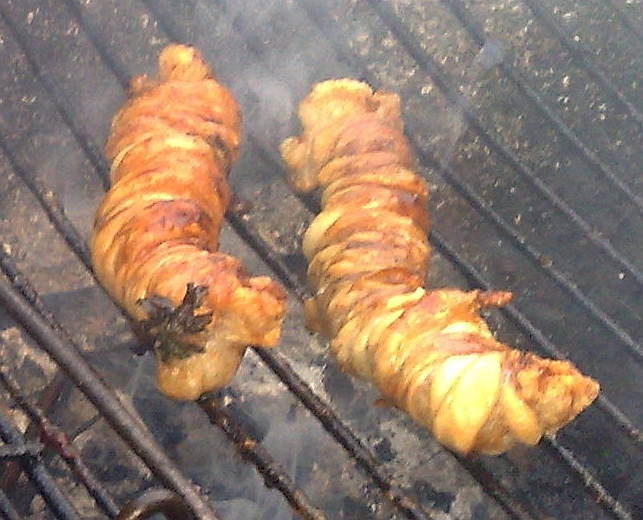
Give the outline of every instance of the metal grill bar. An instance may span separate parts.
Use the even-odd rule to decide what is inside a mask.
[[[62,493],[56,482],[42,462],[37,459],[30,458],[26,459],[22,458],[21,462],[30,479],[44,499],[47,504],[58,518],[66,520],[80,520],[80,517],[73,506]],[[22,435],[14,425],[13,422],[4,412],[0,411],[0,435],[4,442],[22,445],[26,442]],[[7,510],[12,516],[17,514],[14,509],[7,504]]]
[[[21,467],[18,461],[9,461],[2,467],[2,474],[0,478],[0,489],[11,489],[16,483],[22,472]],[[48,388],[43,392],[39,398],[39,405],[48,408],[51,406],[52,402],[59,394],[59,390],[62,383],[62,374],[59,370]],[[25,431],[24,435],[25,441],[31,441],[40,438],[40,433],[37,426],[34,422],[30,422]],[[32,289],[28,283],[23,284],[24,280],[21,279],[20,286],[20,290],[28,292]],[[3,367],[3,372],[10,373],[8,368]],[[12,396],[17,392],[9,391]],[[44,318],[47,319],[51,318],[51,315]],[[41,446],[41,452],[45,447]]]
[[[564,214],[577,226],[590,241],[602,249],[640,284],[643,285],[643,272],[629,261],[613,247],[610,241],[604,238],[580,215],[563,199],[559,196],[540,179],[536,176],[532,169],[522,162],[519,157],[484,127],[467,99],[454,88],[432,57],[426,54],[419,45],[411,36],[389,5],[385,2],[379,2],[375,0],[369,0],[374,10],[379,14],[386,25],[396,36],[416,62],[424,69],[452,106],[457,106],[462,112],[471,128],[482,138],[486,145],[534,186],[553,206]],[[643,355],[641,347],[632,342],[632,349],[639,355]],[[485,213],[492,214],[486,203]],[[501,217],[494,215],[494,219],[500,221]],[[518,238],[518,233],[511,231]]]
[[[591,59],[591,54],[584,48],[582,44],[576,41],[568,35],[552,15],[545,10],[542,4],[533,0],[522,0],[524,4],[528,6],[534,14],[556,37],[561,42],[571,55],[604,89],[608,91],[613,98],[620,104],[639,125],[643,126],[643,114],[636,107],[610,79],[595,65]]]
[[[270,246],[255,233],[242,216],[231,213],[226,216],[227,220],[238,235],[255,250],[270,268],[277,274],[284,285],[295,294],[300,301],[304,301],[309,295],[309,290],[299,278],[289,268],[280,256],[274,252]],[[263,349],[256,349],[257,353],[266,351]],[[269,357],[272,354],[267,353]]]
[[[602,176],[616,189],[622,193],[639,208],[643,210],[643,198],[631,189],[609,166],[599,159],[595,152],[588,147],[585,143],[557,114],[542,98],[537,92],[512,64],[511,55],[500,62],[499,66],[505,74],[537,109],[543,113],[560,135],[564,137],[581,155],[585,157],[589,164],[593,165]],[[461,22],[478,46],[482,48],[487,40],[482,24],[477,21],[461,0],[441,0]]]
[[[500,479],[491,471],[478,461],[460,457],[458,459],[462,465],[482,486],[485,492],[491,496],[500,503],[505,511],[510,514],[512,519],[519,520],[535,520],[539,518],[538,512],[526,501],[512,495]]]
[[[18,384],[6,369],[0,375],[0,380],[9,391],[14,400],[27,414],[39,432],[39,436],[47,446],[53,448],[71,468],[78,479],[82,483],[99,506],[107,513],[112,516],[118,514],[119,509],[116,503],[107,490],[100,482],[83,460],[79,453],[60,428],[45,417],[41,410],[31,403],[22,395]]]
[[[46,211],[48,218],[69,246],[88,269],[91,271],[91,264],[89,250],[84,240],[81,235],[73,224],[65,214],[62,204],[58,200],[54,193],[43,186],[41,182],[29,173],[20,163],[13,152],[12,148],[9,144],[4,136],[0,134],[0,149],[6,156],[17,174],[25,183],[29,189],[41,204],[42,208]]]
[[[119,434],[166,485],[178,493],[200,518],[214,520],[218,517],[210,505],[202,496],[191,482],[184,476],[171,459],[166,456],[161,446],[156,441],[123,406],[110,388],[106,386],[84,359],[79,354],[78,347],[69,341],[57,331],[50,328],[46,321],[12,285],[4,275],[0,280],[0,302],[11,312],[27,331],[68,374],[78,387]]]
[[[230,413],[213,398],[205,396],[198,400],[198,404],[206,414],[212,423],[221,428],[228,437],[235,445],[242,456],[253,463],[263,477],[266,484],[269,488],[275,488],[279,490],[294,510],[305,520],[322,520],[326,518],[323,512],[313,506],[308,498],[304,493],[297,489],[292,480],[283,468],[275,461],[267,450],[237,423],[233,419]]]
[[[13,506],[13,505],[4,492],[0,491],[0,514],[7,520],[22,520],[20,515]]]
[[[0,447],[0,460],[4,460],[25,457],[36,457],[41,455],[43,447],[40,443],[25,441],[24,443],[20,444],[5,445]]]
[[[98,171],[107,172],[108,170],[100,148],[93,141],[88,133],[83,129],[82,125],[77,125],[73,118],[69,116],[73,113],[67,99],[61,94],[41,71],[42,70],[33,52],[28,52],[29,47],[28,42],[28,38],[19,24],[15,23],[5,7],[0,2],[0,16],[11,31],[12,35],[23,49],[25,49],[25,56],[34,75],[45,88],[58,112],[93,165]],[[7,146],[3,146],[6,151]],[[41,195],[46,196],[46,193]]]
[[[635,520],[631,513],[597,480],[592,471],[583,464],[573,453],[573,452],[560,443],[554,436],[548,436],[547,441],[557,455],[561,457],[585,482],[587,487],[593,492],[597,499],[606,509],[614,514],[618,518],[622,520]]]
[[[164,515],[167,520],[197,520],[192,511],[187,508],[181,499],[177,494],[165,489],[151,489],[146,491],[125,505],[115,520],[140,520],[154,517],[158,513]]]

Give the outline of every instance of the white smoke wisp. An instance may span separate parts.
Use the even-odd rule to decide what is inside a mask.
[[[489,37],[471,63],[464,76],[459,88],[460,94],[455,104],[446,107],[444,115],[444,122],[443,133],[448,136],[446,140],[447,144],[443,161],[446,165],[450,163],[457,148],[456,145],[467,129],[466,119],[464,115],[464,110],[475,110],[472,100],[479,85],[489,71],[503,63],[506,59],[507,54],[501,42]]]

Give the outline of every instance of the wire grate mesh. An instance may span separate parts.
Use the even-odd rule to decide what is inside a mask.
[[[643,284],[642,259],[635,245],[642,230],[640,182],[633,173],[640,162],[641,112],[633,79],[627,84],[596,57],[586,32],[604,33],[600,15],[619,24],[630,37],[631,48],[610,48],[636,78],[635,53],[643,45],[636,21],[638,2],[597,1],[582,7],[532,0],[509,2],[314,2],[248,4],[194,0],[179,6],[167,1],[0,2],[3,60],[13,64],[1,77],[7,114],[0,118],[1,174],[9,179],[2,200],[34,200],[43,216],[34,228],[46,238],[30,241],[31,228],[3,230],[5,275],[11,280],[3,298],[6,307],[27,305],[45,336],[92,337],[74,348],[102,372],[102,350],[94,344],[132,344],[126,332],[89,334],[82,320],[53,316],[39,297],[62,290],[48,281],[37,254],[59,238],[67,250],[61,283],[79,273],[86,287],[92,285],[85,239],[91,220],[90,212],[106,183],[107,169],[100,151],[109,118],[131,74],[152,69],[157,51],[168,39],[196,43],[242,102],[246,124],[246,148],[231,180],[238,195],[255,203],[250,212],[228,218],[228,245],[251,257],[253,265],[276,273],[292,293],[295,308],[306,294],[304,267],[297,240],[316,203],[291,196],[285,184],[275,145],[294,129],[293,109],[313,81],[347,74],[400,92],[405,101],[407,130],[415,148],[420,170],[435,188],[432,202],[434,262],[430,283],[511,288],[516,302],[492,319],[503,336],[551,357],[569,358],[600,381],[604,389],[595,406],[555,438],[550,438],[529,454],[474,460],[454,458],[394,411],[362,412],[374,394],[333,370],[322,347],[296,325],[290,326],[282,352],[253,351],[247,372],[286,388],[265,395],[308,411],[294,424],[326,431],[322,446],[343,446],[342,464],[361,469],[309,468],[309,462],[279,454],[274,425],[259,425],[260,435],[244,434],[245,446],[257,442],[257,450],[242,454],[255,463],[263,481],[285,495],[271,517],[422,518],[636,518],[640,511],[641,421],[637,403],[641,395],[640,295]],[[197,481],[230,518],[249,505],[232,500],[217,501],[216,493],[227,494],[226,479],[157,456],[173,446],[164,414],[147,409],[158,401],[136,389],[146,365],[143,361],[117,389],[125,393],[157,439],[132,424],[135,434],[121,430],[134,419],[98,390],[95,404],[144,461],[163,484],[178,491],[189,477]],[[232,438],[244,429],[225,409],[226,395],[204,401],[201,409]],[[230,395],[253,419],[252,401],[265,398],[250,383],[237,383]],[[40,491],[55,517],[78,517],[68,498]],[[201,519],[220,515],[197,490],[182,493]],[[39,457],[8,423],[2,439],[31,461]],[[114,516],[122,498],[103,497],[100,484],[87,477],[106,516]],[[0,506],[6,518],[21,518],[3,491]],[[16,220],[15,204],[4,204],[3,221]],[[36,461],[32,477],[40,483],[50,478]],[[111,320],[126,331],[126,324],[113,308]],[[26,405],[35,422],[51,420]],[[16,396],[22,383],[8,382]],[[68,373],[84,373],[77,362]],[[336,484],[347,497],[338,501]],[[201,424],[207,438],[217,435]],[[72,180],[59,175],[69,168]]]

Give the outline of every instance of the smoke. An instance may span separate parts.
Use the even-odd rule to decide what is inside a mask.
[[[313,29],[315,24],[298,3],[270,0],[266,1],[210,2],[199,0],[194,4],[193,15],[195,22],[194,41],[217,71],[220,78],[233,92],[242,108],[246,133],[251,134],[270,153],[275,154],[279,143],[296,129],[296,106],[314,83],[326,79],[351,74],[346,65],[333,58],[332,38]],[[328,61],[320,64],[319,56],[329,56]]]
[[[443,128],[445,149],[441,154],[446,164],[450,162],[456,150],[456,145],[466,130],[467,126],[464,111],[472,108],[471,101],[482,79],[487,75],[489,71],[498,66],[506,59],[506,53],[500,41],[490,38],[484,44],[467,70],[460,85],[460,96],[455,104],[444,108],[444,124]]]

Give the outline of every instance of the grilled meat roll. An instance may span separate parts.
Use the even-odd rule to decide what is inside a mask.
[[[240,111],[230,92],[217,82],[196,49],[189,46],[171,44],[160,53],[157,78],[134,77],[131,81],[129,98],[114,116],[105,152],[111,163],[111,186],[97,210],[90,244],[95,274],[106,290],[136,323],[152,335],[157,359],[157,386],[168,397],[184,400],[195,399],[205,392],[226,385],[235,374],[247,345],[272,346],[277,343],[285,307],[285,291],[266,276],[252,277],[246,273],[240,261],[217,250],[222,223],[230,198],[226,175],[238,154],[241,124]]]
[[[325,335],[342,370],[375,384],[386,401],[409,413],[417,421],[429,429],[441,444],[458,453],[499,454],[518,442],[535,445],[543,434],[554,432],[576,416],[595,399],[600,388],[595,381],[580,374],[570,362],[540,358],[533,354],[516,350],[496,340],[478,311],[483,307],[504,305],[512,295],[507,292],[462,291],[457,289],[429,289],[424,287],[429,247],[427,236],[429,223],[426,207],[428,191],[423,179],[413,172],[411,150],[403,134],[398,95],[386,92],[373,92],[367,84],[343,78],[317,84],[299,106],[302,134],[282,142],[281,149],[292,187],[301,193],[320,187],[322,209],[305,233],[302,248],[309,262],[308,277],[315,296],[305,303],[309,326]]]

